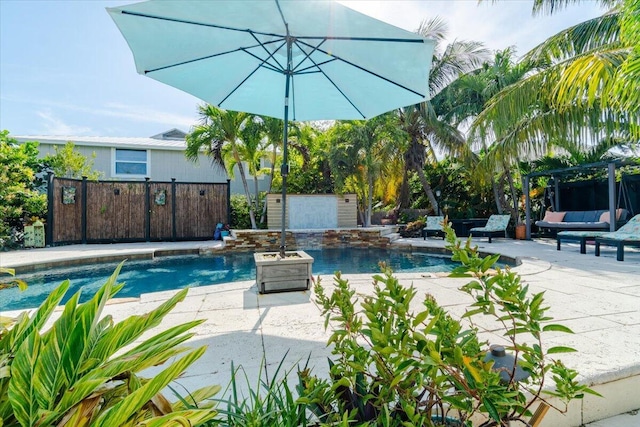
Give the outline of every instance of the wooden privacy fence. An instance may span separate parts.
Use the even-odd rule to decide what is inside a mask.
[[[212,239],[216,223],[228,224],[230,217],[230,182],[222,183],[181,183],[174,180],[170,182],[152,182],[148,179],[144,182],[118,181],[94,181],[60,178],[49,175],[48,191],[47,244],[125,242],[155,241],[198,240]]]

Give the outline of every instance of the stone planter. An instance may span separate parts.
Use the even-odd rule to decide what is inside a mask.
[[[281,258],[278,252],[270,252],[254,253],[254,258],[256,265],[256,281],[258,288],[260,294],[268,293],[303,290],[308,290],[310,286],[310,281],[312,274],[312,268],[313,258],[303,251],[290,251],[285,253],[285,258]]]

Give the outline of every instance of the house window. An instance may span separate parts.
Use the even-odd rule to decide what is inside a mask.
[[[114,160],[114,176],[139,177],[145,177],[149,175],[148,170],[148,154],[147,150],[119,149],[115,149]]]

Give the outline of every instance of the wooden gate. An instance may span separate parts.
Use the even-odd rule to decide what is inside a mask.
[[[47,244],[123,242],[153,241],[200,240],[212,239],[216,223],[228,223],[230,216],[230,182],[222,183],[179,183],[174,180],[170,182],[93,181],[57,178],[50,175],[49,180],[48,195]]]

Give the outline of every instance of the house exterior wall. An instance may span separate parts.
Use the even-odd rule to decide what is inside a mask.
[[[123,146],[118,148],[148,151],[148,176],[151,181],[159,182],[168,181],[174,178],[179,182],[221,183],[227,181],[227,174],[225,170],[213,166],[210,159],[204,155],[199,155],[199,162],[193,162],[185,158],[184,150],[174,149],[161,149],[149,147]],[[96,145],[82,145],[82,142],[74,142],[74,149],[88,159],[93,160],[93,169],[102,173],[101,180],[125,180],[140,181],[145,177],[128,177],[120,175],[114,176],[113,170],[115,151],[115,147]],[[63,147],[67,141],[53,141],[39,140],[39,157],[55,154],[55,146]],[[234,176],[231,181],[230,190],[232,194],[244,194],[244,188],[236,166]],[[259,191],[268,191],[269,176],[259,176],[258,181]],[[247,176],[249,191],[253,194],[254,188],[253,177]]]

